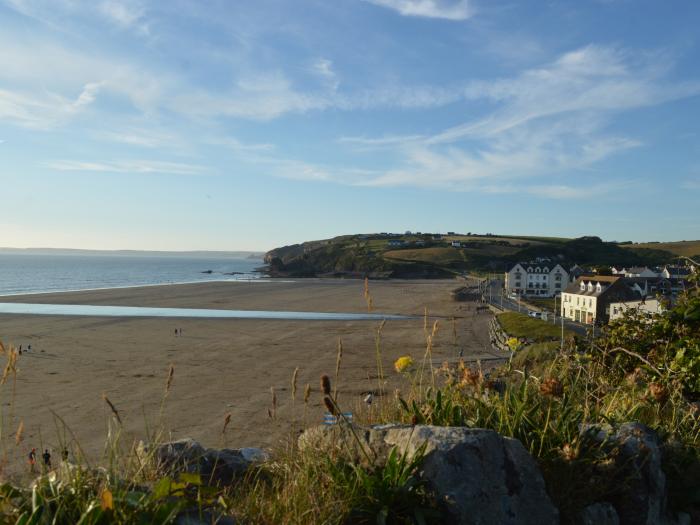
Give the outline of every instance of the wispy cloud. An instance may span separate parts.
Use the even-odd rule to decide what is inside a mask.
[[[456,21],[466,20],[473,15],[473,11],[468,0],[364,0],[370,3],[397,11],[400,15],[409,16],[444,19]]]
[[[668,67],[660,67],[656,60],[669,58],[650,54],[640,56],[613,47],[588,46],[563,55],[556,60],[541,67],[527,70],[515,77],[486,82],[472,82],[464,91],[467,101],[488,102],[494,109],[486,116],[477,120],[470,120],[429,136],[347,137],[339,139],[340,143],[368,148],[384,148],[392,151],[402,159],[402,165],[364,183],[383,187],[405,185],[486,191],[495,188],[517,187],[519,191],[554,198],[572,198],[590,194],[567,184],[537,182],[544,177],[590,169],[597,163],[611,156],[643,145],[638,139],[608,131],[608,126],[619,113],[700,94],[700,82],[672,82],[667,79]],[[613,191],[610,185],[591,184],[599,192]],[[529,181],[507,186],[503,181]]]
[[[55,93],[47,92],[40,94],[34,94],[0,89],[0,120],[5,120],[24,127],[39,129],[48,129],[57,125],[69,118],[93,103],[100,88],[100,83],[87,83],[76,98],[72,100]]]
[[[103,0],[99,5],[98,9],[102,15],[115,24],[123,28],[136,28],[141,32],[145,34],[149,33],[148,25],[145,21],[145,8],[140,3],[133,0],[128,1],[124,0]]]
[[[340,82],[336,73],[333,68],[333,63],[330,59],[324,58],[320,58],[312,64],[311,68],[314,73],[321,78],[324,83],[329,87],[331,91],[337,91],[340,84]]]
[[[180,175],[201,175],[211,171],[207,167],[196,165],[170,162],[146,160],[138,160],[107,162],[98,162],[67,160],[57,160],[45,164],[48,168],[59,171],[72,171],[122,173],[143,174],[154,173]]]

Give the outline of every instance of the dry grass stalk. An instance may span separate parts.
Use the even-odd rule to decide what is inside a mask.
[[[373,308],[373,301],[369,288],[369,282],[368,277],[365,277],[364,284],[364,297],[367,304],[368,313],[369,312],[371,312]]]
[[[271,398],[271,407],[269,411],[268,409],[268,414],[271,419],[276,419],[277,401],[277,397],[276,392],[274,386],[272,386],[271,388],[270,386]]]
[[[292,396],[293,404],[296,400],[297,386],[299,367],[295,367],[292,377],[291,384],[292,392]]]
[[[103,399],[109,407],[111,411],[120,425],[122,425],[122,421],[120,415],[118,411],[114,405],[107,396],[106,393],[103,393]]]
[[[310,398],[311,392],[311,385],[307,383],[305,386],[304,393],[304,403],[307,404],[308,404]]]
[[[5,354],[6,352],[6,350],[4,345],[1,340],[0,343],[0,354]]]
[[[342,339],[339,336],[338,340],[336,362],[335,375],[334,382],[335,386],[334,387],[333,397],[337,400],[337,391],[339,380],[339,374],[341,362],[342,361],[343,349]]]
[[[18,356],[18,351],[11,346],[10,347],[7,353],[7,360],[0,384],[6,384],[7,378],[11,375],[16,378],[17,367],[16,367]]]
[[[222,430],[222,437],[224,437],[227,429],[231,421],[232,415],[231,413],[227,413],[224,419],[224,422]]]
[[[165,390],[165,395],[167,396],[171,388],[173,379],[174,377],[174,365],[170,364],[169,368],[168,373]]]
[[[21,420],[17,429],[15,437],[15,444],[18,445],[22,442],[23,438],[24,425],[23,420]]]
[[[331,394],[331,382],[329,377],[325,374],[323,374],[320,379],[320,384],[323,395],[328,396]]]
[[[333,415],[337,415],[339,413],[338,412],[335,405],[329,396],[324,396],[323,401],[325,406],[329,413]]]
[[[386,323],[385,318],[380,324],[376,332],[375,339],[375,348],[377,369],[378,383],[378,392],[383,392],[383,380],[384,378],[382,361],[381,354],[381,337],[383,329]]]

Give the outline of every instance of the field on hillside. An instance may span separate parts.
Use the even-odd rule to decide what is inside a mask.
[[[689,257],[700,256],[700,240],[695,240],[691,241],[665,242],[657,242],[621,245],[625,248],[639,248],[663,250],[670,252],[676,255]]]

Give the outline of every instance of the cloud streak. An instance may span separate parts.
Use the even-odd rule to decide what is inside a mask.
[[[434,18],[455,21],[461,21],[466,20],[473,15],[473,11],[470,7],[468,0],[364,0],[370,3],[393,10],[404,16]]]
[[[208,167],[189,164],[147,160],[113,161],[115,162],[99,162],[68,160],[56,160],[46,164],[46,167],[58,171],[122,173],[139,174],[160,174],[183,175],[203,175],[210,171]]]

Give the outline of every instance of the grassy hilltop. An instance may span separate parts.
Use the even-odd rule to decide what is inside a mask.
[[[308,242],[273,249],[264,257],[272,275],[303,276],[325,276],[420,277],[443,277],[466,271],[474,272],[503,271],[510,263],[541,257],[550,257],[565,264],[614,265],[655,265],[671,262],[676,256],[700,247],[700,241],[695,241],[692,247],[679,247],[682,243],[619,244],[614,242],[605,242],[596,237],[583,237],[575,239],[546,237],[459,234],[439,236],[431,234],[358,234]],[[396,246],[389,241],[403,241],[402,246]],[[453,241],[460,241],[461,247],[452,246]]]

